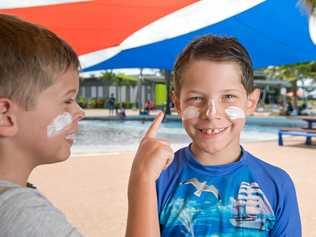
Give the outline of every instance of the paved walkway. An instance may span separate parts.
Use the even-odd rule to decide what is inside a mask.
[[[126,153],[122,153],[110,155],[103,155],[93,154],[83,157],[74,157],[65,162],[52,165],[39,166],[32,174],[30,181],[37,186],[39,190],[45,194],[54,204],[64,212],[71,223],[78,227],[84,236],[95,237],[123,237],[125,231],[127,212],[127,189],[128,179],[134,155],[134,152]],[[263,142],[244,144],[245,148],[264,160],[280,167],[287,171],[291,176],[295,184],[300,208],[303,227],[303,237],[316,237],[316,208],[315,204],[316,196],[315,182],[316,178],[316,151],[315,146],[307,148],[301,139],[289,139],[284,147],[279,147],[275,141]]]

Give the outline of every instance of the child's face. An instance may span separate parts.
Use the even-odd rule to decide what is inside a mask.
[[[214,154],[225,149],[230,149],[239,148],[240,133],[245,123],[246,115],[251,114],[255,109],[260,92],[256,90],[248,96],[245,89],[242,84],[241,80],[242,76],[240,68],[238,64],[230,62],[215,62],[204,60],[195,60],[187,66],[183,73],[181,89],[179,98],[175,99],[177,109],[182,119],[184,128],[193,141],[193,146],[202,152]]]
[[[16,141],[22,153],[25,153],[35,165],[62,161],[68,158],[70,154],[70,149],[73,142],[73,137],[78,127],[78,121],[85,115],[75,100],[79,86],[78,72],[69,69],[66,73],[58,76],[55,83],[38,95],[35,108],[29,111],[19,109],[17,118],[18,132],[16,137]]]

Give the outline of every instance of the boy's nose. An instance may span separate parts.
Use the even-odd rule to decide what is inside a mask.
[[[78,115],[77,120],[78,118],[78,121],[84,118],[85,116],[85,112],[82,110],[81,110]]]
[[[213,99],[208,103],[206,111],[206,116],[209,117],[214,117],[216,114],[216,107],[215,102]]]
[[[216,102],[213,98],[212,100],[208,102],[208,103],[205,107],[204,111],[203,111],[202,115],[204,118],[205,119],[213,119],[219,117],[217,116],[219,111],[218,110],[218,106],[216,106]]]
[[[75,121],[78,121],[84,118],[85,117],[85,113],[82,108],[78,105],[77,106],[76,110],[77,109],[73,117],[74,122]]]
[[[77,116],[78,120],[78,121],[84,118],[85,116],[85,111],[84,113],[83,109],[80,108],[79,112],[78,113],[78,118]]]

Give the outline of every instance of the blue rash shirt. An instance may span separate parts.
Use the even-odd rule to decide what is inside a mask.
[[[175,237],[179,236],[206,237],[264,237],[268,236],[277,237],[301,237],[301,224],[295,190],[292,180],[286,172],[255,157],[242,149],[242,154],[239,160],[229,164],[213,166],[206,166],[199,163],[195,158],[189,146],[177,151],[171,165],[162,172],[157,182],[158,207],[161,232],[161,236]]]

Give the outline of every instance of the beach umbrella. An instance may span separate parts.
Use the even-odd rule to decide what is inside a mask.
[[[297,0],[289,0],[285,1],[275,0],[172,0],[165,1],[157,0],[46,0],[31,1],[23,0],[17,1],[1,0],[0,5],[0,12],[17,15],[28,20],[45,26],[57,33],[71,44],[79,54],[85,71],[119,68],[154,68],[171,69],[178,54],[189,41],[203,35],[212,34],[236,37],[249,51],[256,68],[272,65],[277,65],[316,60],[316,40],[314,27],[310,27],[315,20],[309,16]]]

